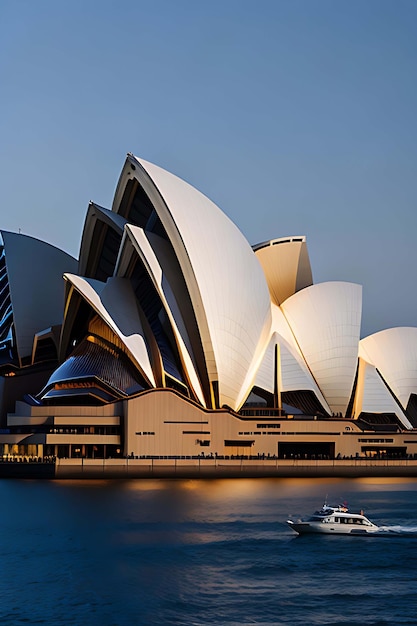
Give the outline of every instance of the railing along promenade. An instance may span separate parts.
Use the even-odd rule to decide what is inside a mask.
[[[48,457],[36,459],[21,457],[10,457],[0,460],[0,477],[23,478],[186,478],[224,478],[291,477],[309,478],[318,477],[417,477],[417,459],[409,457],[405,458],[379,458],[363,457],[328,459],[294,458],[281,459],[276,457],[219,456],[150,456],[137,458],[130,457],[101,459]]]
[[[369,476],[382,477],[417,477],[417,458],[375,458],[363,457],[332,459],[308,459],[302,458],[284,459],[237,456],[225,458],[221,456],[213,457],[192,456],[186,457],[177,456],[173,457],[153,457],[113,459],[56,459],[56,478],[77,477],[166,478],[184,477],[195,478],[205,478],[304,477],[365,477]]]
[[[0,458],[0,478],[55,478],[56,472],[56,458],[53,456],[39,457],[16,455],[5,455]]]

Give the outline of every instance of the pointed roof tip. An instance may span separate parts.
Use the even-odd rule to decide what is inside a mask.
[[[138,164],[138,160],[133,153],[129,152],[127,154],[125,166],[128,164],[126,163],[130,163],[130,167],[132,170],[136,170],[136,165]]]
[[[88,208],[93,207],[101,210],[104,209],[106,208],[104,207],[103,207],[95,202],[96,201],[90,200],[88,204]]]

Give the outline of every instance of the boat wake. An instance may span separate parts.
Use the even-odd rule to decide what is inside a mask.
[[[417,537],[417,526],[393,525],[395,526],[383,526],[379,527],[379,530],[376,534],[380,536],[391,536],[395,535],[398,536]]]

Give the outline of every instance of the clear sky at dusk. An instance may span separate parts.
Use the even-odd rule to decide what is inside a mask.
[[[363,284],[363,336],[391,326],[417,326],[417,121],[417,2],[413,0],[215,0],[138,0],[128,3],[105,0],[0,0],[0,228],[35,236],[78,256],[84,219],[89,199],[110,209],[117,180],[128,151],[153,162],[183,178],[211,198],[237,224],[251,244],[287,235],[306,235],[315,282],[345,280]]]

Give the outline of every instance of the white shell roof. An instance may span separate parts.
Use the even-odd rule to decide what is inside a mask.
[[[400,402],[403,408],[407,408],[408,401],[411,393],[416,393],[417,385],[417,327],[399,327],[381,331],[365,338],[360,341],[359,356],[376,367],[387,384]]]
[[[156,385],[145,341],[141,322],[138,314],[134,295],[129,280],[121,278],[111,278],[105,283],[92,279],[87,279],[71,274],[64,274],[64,278],[79,292],[95,311],[120,339],[126,347],[133,361],[151,385],[155,387]]]
[[[165,255],[156,253],[155,246],[167,243],[159,237],[150,235],[150,240],[142,228],[126,224],[125,229],[125,237],[122,244],[119,259],[123,256],[123,248],[126,243],[126,237],[130,240],[136,252],[142,261],[153,283],[170,321],[181,357],[191,385],[199,400],[204,407],[205,403],[204,397],[198,377],[193,364],[191,350],[188,342],[183,341],[187,338],[186,330],[182,320],[178,305],[169,284],[164,279],[164,269],[160,264]]]
[[[310,286],[313,282],[311,269],[305,236],[299,236],[276,239],[253,247],[257,257],[261,264],[266,278],[273,303],[279,305],[289,297],[303,288]]]
[[[285,301],[281,307],[308,365],[332,412],[345,414],[352,392],[357,366],[362,304],[362,286],[345,282],[328,282],[307,287]]]
[[[146,171],[164,201],[165,207],[155,207],[174,248],[188,288],[200,331],[210,381],[218,381],[220,405],[228,405],[234,409],[239,409],[250,390],[249,386],[255,374],[254,368],[264,348],[271,320],[269,291],[261,267],[251,247],[239,230],[223,212],[209,199],[190,185],[172,174],[149,162],[136,158],[136,162]]]
[[[122,234],[126,220],[121,216],[114,212],[104,208],[94,203],[90,202],[88,208],[83,230],[82,238],[80,247],[79,266],[79,272],[82,276],[85,273],[89,256],[91,252],[94,230],[97,220],[99,220],[112,226],[114,230],[118,231]]]
[[[77,272],[78,261],[67,253],[47,243],[26,235],[4,231],[0,231],[4,246],[6,262],[7,276],[12,306],[17,350],[20,358],[31,357],[34,337],[37,332],[54,325],[60,325],[63,319],[64,297],[64,283],[62,279],[64,272]]]
[[[254,384],[259,387],[273,394],[274,388],[274,356],[276,343],[280,346],[281,369],[281,382],[282,386],[281,391],[286,391],[309,390],[313,391],[325,410],[330,414],[331,410],[311,374],[298,347],[286,320],[281,310],[276,306],[272,304],[273,319],[272,334],[259,369]]]
[[[378,413],[394,413],[401,421],[406,428],[412,428],[411,424],[405,416],[403,411],[393,397],[375,367],[365,361],[361,358],[359,361],[358,379],[354,410],[354,417],[358,418],[361,412]]]

